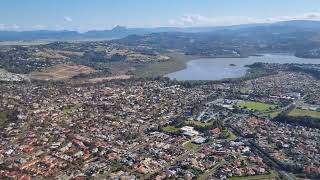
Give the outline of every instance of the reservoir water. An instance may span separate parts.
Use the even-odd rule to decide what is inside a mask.
[[[173,73],[168,74],[164,77],[168,77],[171,79],[182,80],[180,81],[187,80],[220,80],[228,78],[236,78],[244,76],[248,68],[244,65],[250,65],[257,62],[272,63],[278,63],[282,64],[289,63],[312,64],[320,64],[320,59],[313,59],[299,58],[292,55],[286,54],[265,54],[262,56],[252,56],[245,58],[203,58],[190,61],[187,64],[187,68]]]

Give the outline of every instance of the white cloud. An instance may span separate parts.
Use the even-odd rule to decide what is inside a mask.
[[[184,15],[186,16],[182,16],[180,19],[180,21],[184,24],[194,24],[205,23],[209,23],[213,20],[204,16],[198,15]]]
[[[196,14],[187,14],[189,15],[184,15],[178,18],[169,20],[169,24],[173,26],[210,26],[215,25],[213,26],[224,25],[230,25],[248,23],[254,23],[258,21],[257,19],[248,17],[236,16],[215,17],[208,17]]]
[[[277,22],[282,21],[299,20],[320,20],[320,12],[308,12],[300,15],[292,16],[283,16],[267,18],[266,21],[269,22]]]
[[[67,23],[69,23],[73,21],[73,19],[67,16],[64,17],[64,22]]]
[[[0,30],[19,30],[20,28],[21,27],[15,24],[0,24]]]
[[[14,24],[9,27],[12,29],[20,29],[20,26],[19,26],[15,24]]]
[[[36,30],[43,30],[47,28],[46,26],[42,25],[35,25],[31,27],[31,29]]]
[[[316,19],[316,20],[320,19],[320,12],[308,12],[310,13],[306,13],[302,16],[304,16],[304,18],[309,19]]]
[[[199,25],[209,23],[211,23],[213,19],[211,19],[207,17],[200,15],[194,14],[190,14],[188,15],[184,15],[176,19],[173,19],[169,20],[169,23],[172,25],[186,26],[191,25]]]
[[[197,14],[187,14],[177,18],[169,20],[169,24],[172,26],[211,26],[232,25],[242,24],[257,23],[267,23],[283,21],[298,20],[320,20],[320,12],[308,12],[300,15],[290,16],[283,16],[264,18],[256,18],[241,16],[228,16],[212,17],[208,17]]]

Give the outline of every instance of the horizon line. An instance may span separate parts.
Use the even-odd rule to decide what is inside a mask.
[[[247,25],[263,25],[274,24],[284,22],[304,21],[309,22],[320,22],[320,20],[306,20],[300,19],[302,20],[296,19],[298,20],[288,20],[269,22],[259,22],[247,23],[243,23],[228,25],[209,25],[181,26],[154,26],[146,27],[140,26],[134,27],[136,26],[117,25],[112,28],[100,29],[93,29],[81,31],[82,30],[68,29],[44,29],[16,30],[0,30],[0,32],[18,32],[16,33],[23,32],[28,32],[45,31],[64,32],[62,31],[69,32],[77,32],[81,34],[94,31],[111,31],[117,28],[123,28],[127,30],[138,29],[151,29],[170,28],[183,29],[202,28],[210,28],[229,27]]]

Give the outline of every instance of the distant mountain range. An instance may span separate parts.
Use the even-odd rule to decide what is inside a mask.
[[[76,31],[51,31],[47,30],[33,31],[24,31],[20,32],[14,31],[0,31],[0,41],[16,41],[39,40],[68,40],[97,39],[116,39],[123,38],[130,35],[144,35],[152,33],[172,32],[193,33],[203,33],[224,31],[228,31],[236,33],[239,32],[243,33],[245,32],[249,34],[259,32],[273,32],[283,33],[302,31],[313,31],[315,32],[320,30],[320,21],[313,21],[297,20],[295,21],[288,21],[266,24],[250,24],[229,26],[213,27],[193,27],[185,28],[171,27],[149,28],[128,28],[120,26],[115,27],[111,30],[95,31],[89,31],[84,33],[80,33]]]

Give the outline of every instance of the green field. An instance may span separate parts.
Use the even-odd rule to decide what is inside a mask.
[[[269,112],[262,115],[269,116],[272,118],[274,118],[278,116],[281,112],[282,111],[276,111],[272,112]]]
[[[228,139],[232,141],[233,141],[237,139],[237,137],[234,133],[229,130],[228,132],[229,134]]]
[[[171,59],[167,61],[163,62],[152,63],[148,65],[140,66],[142,67],[137,67],[135,71],[133,72],[136,77],[154,77],[161,76],[180,70],[185,69],[186,67],[187,62],[195,58],[195,57],[183,55],[183,54],[178,53],[174,52],[176,53],[165,54],[170,57],[171,57]]]
[[[70,107],[65,107],[63,110],[64,114],[70,114],[72,110]]]
[[[205,127],[211,126],[213,123],[213,121],[207,123],[196,121],[186,121],[186,125],[187,124],[191,126],[194,125],[194,126]]]
[[[0,126],[4,124],[7,120],[7,114],[4,112],[0,112]]]
[[[267,111],[271,109],[275,109],[277,106],[278,105],[264,103],[252,101],[241,101],[239,105],[241,108],[245,108],[246,107],[247,109],[254,110],[261,112],[263,112]]]
[[[195,144],[190,141],[191,142],[187,142],[186,145],[185,143],[183,147],[188,150],[196,150],[202,146]]]
[[[179,129],[173,126],[166,126],[162,128],[163,131],[169,133],[174,133],[179,131]]]
[[[297,117],[301,117],[306,116],[314,118],[319,118],[320,120],[320,112],[307,110],[297,109],[295,109],[288,113],[288,116]]]

